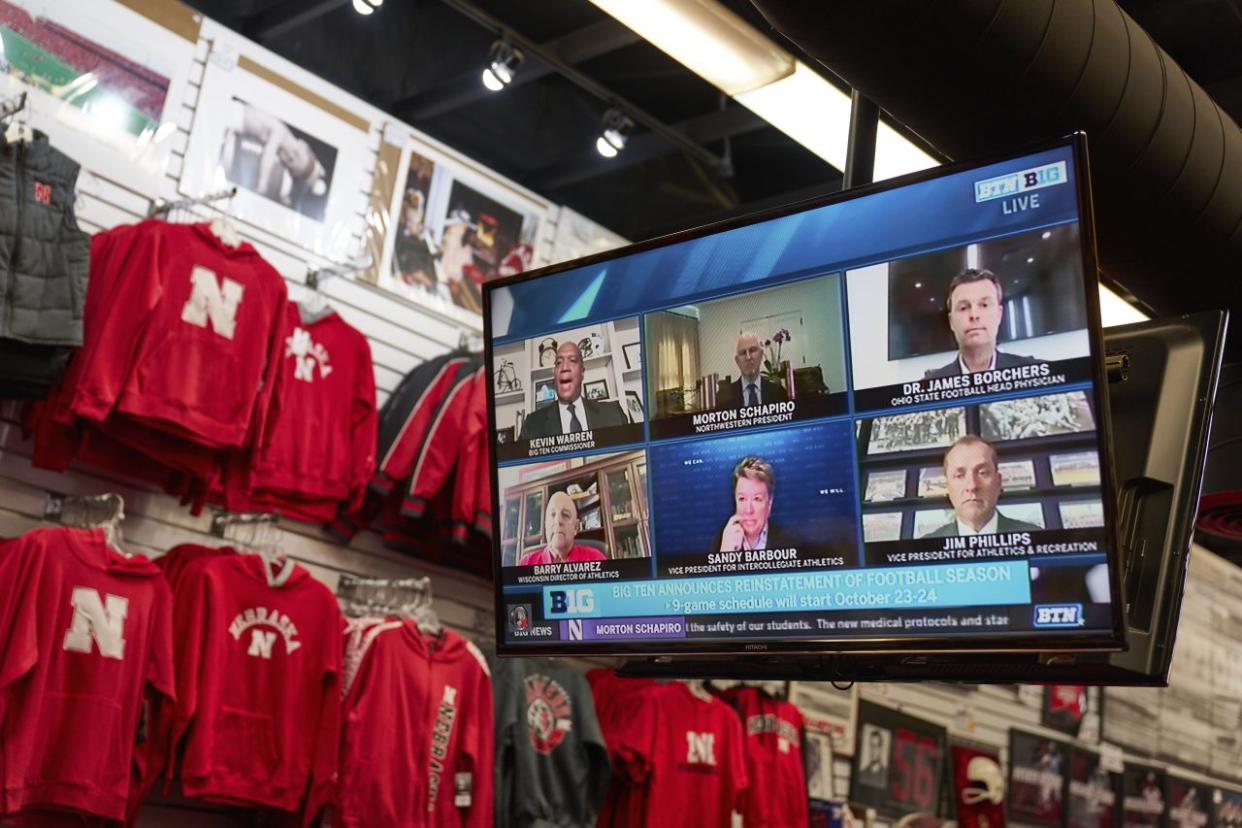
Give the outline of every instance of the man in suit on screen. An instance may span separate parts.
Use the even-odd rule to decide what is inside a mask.
[[[554,436],[623,425],[629,422],[617,401],[589,401],[582,396],[584,372],[583,355],[575,342],[564,342],[557,349],[554,367],[554,388],[557,398],[556,403],[537,410],[524,419],[520,440]]]
[[[1002,489],[1002,481],[996,452],[990,444],[975,435],[967,435],[958,439],[946,453],[943,462],[949,497],[954,509],[954,519],[923,537],[934,538],[1012,532],[1038,531],[1040,526],[1009,518],[997,511],[996,504]]]
[[[1034,358],[1001,352],[996,347],[998,331],[1003,317],[1003,291],[1000,281],[990,270],[967,268],[951,280],[946,301],[948,321],[958,346],[958,356],[943,368],[927,371],[925,379],[939,378],[1037,363]]]
[[[764,360],[764,350],[759,336],[754,331],[743,331],[737,339],[734,359],[741,373],[739,380],[722,385],[717,389],[716,409],[732,409],[771,403],[788,401],[788,394],[781,384],[762,376],[761,372]]]

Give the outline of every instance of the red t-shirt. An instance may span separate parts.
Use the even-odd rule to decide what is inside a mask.
[[[802,738],[805,720],[798,708],[789,702],[773,698],[752,687],[744,687],[726,693],[726,697],[741,717],[746,738],[746,753],[750,787],[748,794],[744,799],[743,822],[746,828],[779,828],[808,825],[809,816],[807,788],[802,755]]]
[[[125,557],[107,544],[102,530],[37,529],[0,547],[0,815],[20,814],[24,809],[53,806],[118,820],[124,819],[132,778],[144,775],[148,752],[134,743],[144,691],[174,697],[170,590],[155,565],[143,556]]]
[[[563,561],[568,563],[584,561],[597,561],[606,560],[606,556],[598,550],[590,547],[575,544]],[[543,548],[529,553],[520,560],[518,565],[522,566],[539,565],[545,565],[557,562],[548,548]]]
[[[619,760],[624,763],[622,770],[638,794],[628,796],[622,807],[612,809],[608,816],[609,825],[651,828],[718,828],[730,825],[733,812],[742,812],[744,792],[749,785],[742,725],[734,710],[718,698],[695,696],[684,683],[676,682],[638,690],[637,703],[610,710],[614,726],[611,738],[625,747],[614,755],[614,770]],[[624,709],[624,721],[617,715]]]

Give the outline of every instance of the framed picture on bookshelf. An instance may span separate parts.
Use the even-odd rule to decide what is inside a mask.
[[[1083,451],[1063,454],[1053,454],[1049,458],[1052,479],[1055,486],[1097,486],[1101,483],[1098,453],[1094,451]]]
[[[1036,480],[1034,462],[1030,459],[1024,459],[1002,462],[998,464],[998,470],[1000,474],[1002,483],[1002,490],[1007,492],[1012,491],[1030,490],[1036,487]]]
[[[555,387],[555,381],[552,379],[537,381],[535,385],[535,403],[536,409],[541,409],[553,403],[556,398]]]
[[[904,513],[898,511],[894,512],[876,512],[863,514],[863,531],[865,543],[900,540]]]
[[[625,368],[627,370],[634,370],[641,367],[641,342],[631,342],[622,346]]]
[[[906,473],[904,469],[897,470],[875,471],[870,473],[867,478],[864,500],[868,502],[881,502],[897,500],[904,498],[906,493]]]
[[[583,387],[583,394],[587,400],[596,401],[605,400],[609,398],[608,388],[606,380],[603,379],[585,383]]]
[[[948,493],[946,477],[942,466],[920,468],[917,493],[919,498],[942,498],[947,497]]]

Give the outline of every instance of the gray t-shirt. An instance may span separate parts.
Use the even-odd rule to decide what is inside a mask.
[[[588,683],[581,673],[555,661],[539,659],[496,659],[493,664],[496,740],[495,795],[497,828],[594,827],[610,773],[609,760]]]

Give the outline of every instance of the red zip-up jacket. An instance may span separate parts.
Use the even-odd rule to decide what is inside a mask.
[[[168,739],[173,748],[183,743],[180,777],[184,794],[219,802],[263,806],[296,813],[305,799],[311,806],[304,816],[311,818],[316,804],[330,801],[335,785],[339,716],[343,621],[333,594],[304,568],[287,559],[282,570],[273,575],[258,555],[240,555],[207,559],[185,570],[175,593],[174,627],[178,644],[177,663],[178,700]]]
[[[480,491],[479,485],[481,478],[479,464],[487,462],[486,447],[488,417],[486,408],[488,375],[485,368],[480,368],[473,380],[473,387],[468,400],[460,437],[457,442],[456,472],[454,482],[452,539],[461,545],[467,541],[470,530],[476,526],[480,510],[479,498],[491,496],[487,490]],[[415,480],[415,492],[421,485]]]
[[[170,591],[154,564],[143,556],[125,557],[107,545],[103,530],[38,529],[0,545],[0,819],[32,809],[57,807],[112,820],[124,820],[133,781],[146,775],[146,763],[159,760],[135,740],[144,693],[171,699],[174,694]]]
[[[743,824],[749,828],[781,828],[792,825],[808,825],[809,811],[802,748],[805,720],[798,708],[790,702],[768,696],[754,686],[727,690],[722,697],[731,704],[741,717],[746,738],[745,752],[750,786],[743,798]]]
[[[477,385],[476,381],[484,371],[480,369],[470,373],[447,392],[431,420],[418,452],[411,474],[409,491],[402,505],[402,512],[405,516],[417,519],[423,517],[429,501],[440,491],[454,471],[461,444],[474,438],[468,429],[469,416]]]
[[[491,678],[483,655],[473,644],[447,629],[439,637],[423,635],[408,619],[399,626],[382,632],[370,643],[347,695],[341,747],[340,824],[352,828],[482,828],[493,825],[493,708]]]

